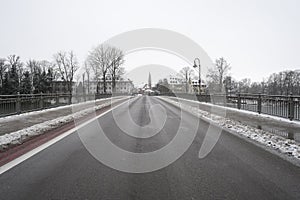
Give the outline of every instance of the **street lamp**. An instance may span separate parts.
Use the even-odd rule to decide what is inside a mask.
[[[199,84],[198,88],[199,86],[199,96],[201,93],[201,70],[200,59],[199,58],[195,58],[194,62],[194,66],[192,67],[196,68],[199,67],[198,71],[199,73],[199,79],[198,80]]]

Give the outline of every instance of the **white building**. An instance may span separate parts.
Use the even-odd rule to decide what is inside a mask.
[[[193,79],[192,81],[191,79],[191,84],[192,88],[191,86],[191,91],[189,92],[193,92],[198,93],[199,91],[199,80],[197,80]],[[205,82],[202,78],[201,83],[201,93],[204,93],[206,91],[206,87],[207,87]]]
[[[176,75],[169,75],[167,78],[169,85],[181,85],[183,81],[182,78],[181,78]]]
[[[180,93],[184,92],[183,81],[183,79],[176,75],[169,75],[167,78],[168,83],[169,85],[169,89],[176,93]]]
[[[169,90],[170,89],[174,92],[181,93],[185,93],[186,91],[186,87],[185,80],[182,78],[176,75],[169,75],[167,78],[169,86]],[[192,79],[188,84],[188,93],[198,93],[199,89],[199,80],[195,79]],[[206,84],[204,80],[202,78],[201,83],[201,93],[204,93],[206,89]]]
[[[134,87],[134,86],[131,80],[129,79],[119,78],[121,79],[116,80],[115,93],[119,93],[130,94],[132,91]],[[94,94],[98,93],[97,92],[97,83],[99,88],[99,93],[102,94],[104,93],[104,85],[103,80],[100,80],[99,82],[95,80],[90,80],[88,84],[88,81],[86,80],[85,79],[84,86],[85,93]],[[106,93],[112,93],[113,91],[111,78],[108,77],[106,81]],[[77,87],[81,85],[81,89],[77,90],[82,92],[82,83],[78,83]]]

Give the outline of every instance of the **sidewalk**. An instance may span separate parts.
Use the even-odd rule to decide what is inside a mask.
[[[222,115],[226,114],[226,118],[228,118],[242,123],[246,125],[272,133],[281,136],[285,138],[294,140],[300,142],[300,121],[290,121],[287,119],[268,115],[264,114],[260,114],[250,111],[240,110],[233,108],[225,107],[208,103],[200,102],[179,98],[171,97],[167,97],[174,100],[179,99],[182,103],[183,101],[187,104],[191,106],[197,107],[202,110],[210,113],[218,115]]]
[[[24,129],[32,126],[38,124],[72,114],[74,109],[74,111],[78,111],[82,109],[83,105],[87,107],[97,106],[102,104],[111,100],[111,98],[108,98],[104,99],[99,99],[95,101],[84,102],[82,103],[64,106],[37,111],[10,116],[0,118],[0,136],[3,135]],[[123,98],[121,97],[114,97],[114,99]]]

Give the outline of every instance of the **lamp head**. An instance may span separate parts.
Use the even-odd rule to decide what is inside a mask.
[[[194,62],[194,66],[192,67],[197,68],[195,67],[200,66],[200,59],[199,58],[195,58]]]

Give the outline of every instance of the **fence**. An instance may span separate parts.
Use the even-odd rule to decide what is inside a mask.
[[[111,97],[112,94],[94,94],[85,95],[81,94],[82,95],[60,94],[20,94],[16,95],[0,95],[0,117],[17,114],[49,108],[61,106],[85,101]],[[113,94],[114,96],[119,96],[125,94]]]
[[[216,94],[209,94],[211,95],[203,94],[199,95],[185,94],[177,94],[169,93],[167,94],[162,94],[160,95],[174,96],[193,100],[197,100],[201,102],[207,102],[219,105],[245,110],[271,115],[290,119],[291,120],[300,120],[300,96],[295,96],[291,95],[287,96],[277,95],[253,94],[238,94],[234,95]]]

